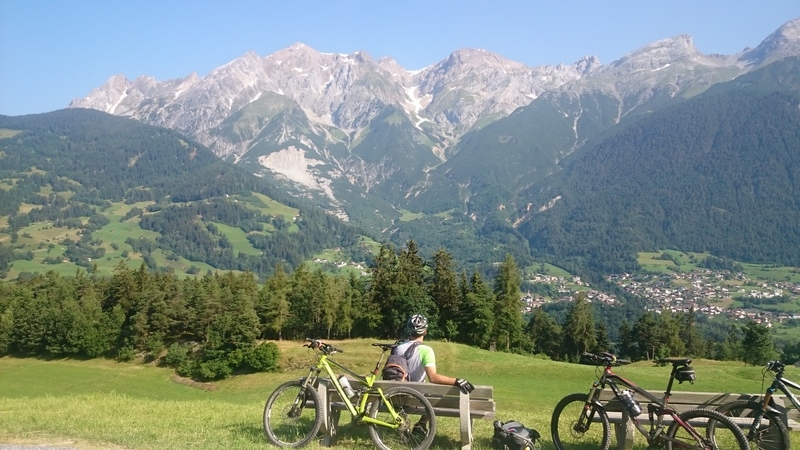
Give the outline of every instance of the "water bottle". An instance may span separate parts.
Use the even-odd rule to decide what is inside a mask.
[[[632,390],[625,390],[620,393],[619,396],[620,399],[632,416],[637,416],[642,413],[642,409],[639,403],[634,397]]]
[[[343,389],[344,392],[348,398],[352,398],[355,394],[350,384],[348,379],[343,375],[342,374],[338,380]]]

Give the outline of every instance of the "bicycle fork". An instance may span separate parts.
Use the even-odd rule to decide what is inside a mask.
[[[319,368],[312,366],[310,369],[309,373],[304,379],[297,397],[295,399],[288,413],[288,417],[294,419],[299,417],[305,407],[306,399],[306,393],[308,389],[313,389],[313,385],[315,384],[320,372]]]
[[[596,411],[594,406],[596,398],[599,394],[600,382],[594,381],[588,395],[582,411],[573,427],[573,430],[580,433],[585,433],[588,429],[594,417],[595,411]]]
[[[747,435],[750,441],[757,441],[759,436],[762,418],[764,417],[771,408],[770,405],[771,398],[776,390],[775,386],[770,386],[767,390],[760,408],[758,411],[753,411],[754,415],[752,424],[749,428]]]

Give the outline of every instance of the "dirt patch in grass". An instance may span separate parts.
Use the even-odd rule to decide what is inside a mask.
[[[216,391],[217,387],[215,384],[211,383],[200,382],[187,378],[176,375],[173,375],[171,379],[174,382],[208,391]]]

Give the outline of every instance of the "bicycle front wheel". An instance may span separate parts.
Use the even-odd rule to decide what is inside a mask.
[[[667,450],[680,449],[721,450],[748,450],[749,446],[747,440],[742,431],[731,419],[716,411],[707,409],[692,409],[682,413],[678,416],[686,425],[676,421],[671,424],[666,433],[666,443]]]
[[[405,386],[399,386],[388,389],[384,392],[385,402],[379,398],[372,403],[369,413],[369,417],[389,423],[395,423],[388,409],[387,404],[400,416],[401,423],[397,429],[370,423],[369,431],[371,439],[379,450],[425,450],[432,444],[436,431],[436,419],[432,405],[419,391]],[[428,425],[423,427],[422,423]]]
[[[317,392],[312,387],[304,388],[302,380],[293,380],[280,385],[268,398],[264,411],[263,419],[264,429],[267,439],[273,444],[279,447],[298,448],[306,445],[315,438],[322,424],[321,408]]]
[[[741,427],[746,435],[751,450],[790,450],[790,433],[779,415],[770,411],[763,412],[762,405],[759,401],[737,400],[725,404],[717,408],[717,411],[729,417]],[[754,422],[756,412],[761,412],[761,418],[758,423]]]
[[[564,397],[556,406],[551,417],[551,432],[553,443],[558,450],[608,450],[610,445],[609,422],[606,410],[587,403],[588,394],[575,393]]]

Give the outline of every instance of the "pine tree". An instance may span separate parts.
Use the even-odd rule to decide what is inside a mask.
[[[771,360],[776,359],[778,355],[772,338],[768,328],[753,321],[749,321],[743,328],[744,336],[742,340],[742,346],[743,350],[742,359],[746,364],[757,365],[762,365]]]
[[[321,306],[322,312],[322,322],[325,328],[326,334],[326,338],[330,339],[335,326],[339,318],[339,314],[343,301],[345,293],[345,282],[341,277],[327,276],[325,279],[325,288]]]
[[[290,321],[286,329],[289,338],[316,337],[310,335],[314,330],[315,321],[313,319],[314,309],[314,290],[312,287],[312,275],[305,263],[301,263],[290,276],[290,288],[287,294],[287,299],[290,305]]]
[[[351,273],[349,280],[349,293],[353,307],[353,326],[352,331],[355,336],[377,336],[381,335],[379,331],[382,321],[380,305],[374,302],[374,297],[368,291],[365,280]]]
[[[698,331],[696,324],[696,313],[693,307],[689,311],[681,316],[681,330],[680,335],[682,340],[685,344],[687,352],[687,356],[698,357],[705,357],[706,355],[707,344]]]
[[[445,339],[452,340],[457,340],[458,331],[460,294],[453,269],[454,265],[451,255],[443,249],[439,249],[433,258],[433,273],[429,285],[429,292],[432,299],[438,308],[439,318],[438,328]]]
[[[596,341],[596,333],[594,320],[591,309],[591,305],[587,300],[584,293],[579,293],[575,298],[567,313],[566,319],[563,328],[563,346],[562,351],[570,361],[578,361],[582,354],[589,351],[595,347]]]
[[[356,275],[352,272],[348,272],[347,277],[336,277],[335,282],[339,284],[341,291],[341,298],[339,307],[336,313],[335,330],[338,335],[350,339],[356,317],[355,314],[355,305],[358,303],[355,297],[356,293],[353,288],[352,280]]]
[[[637,352],[635,356],[636,359],[654,359],[661,342],[660,338],[659,323],[654,313],[650,312],[646,312],[635,323],[632,330],[632,335],[637,339]]]
[[[491,339],[494,322],[493,306],[494,302],[493,294],[489,286],[481,278],[477,271],[471,276],[468,289],[461,289],[467,292],[462,302],[462,313],[459,324],[459,342],[483,348],[488,348]]]
[[[658,354],[657,357],[682,356],[686,356],[686,346],[681,336],[681,324],[680,319],[670,312],[664,311],[659,317],[660,342],[659,346],[664,354]]]
[[[592,353],[612,352],[611,344],[608,335],[608,331],[605,323],[601,321],[597,324],[596,329],[596,337]]]
[[[133,273],[124,261],[120,261],[115,268],[110,282],[108,291],[103,303],[103,309],[108,310],[119,304],[126,312],[131,308],[138,293],[139,288],[134,279]]]
[[[405,313],[397,311],[399,307],[397,294],[398,290],[397,284],[398,260],[393,248],[390,244],[383,244],[380,248],[373,267],[368,297],[368,303],[375,306],[380,322],[379,328],[381,337],[395,337],[397,330],[404,319],[400,316]]]
[[[290,305],[288,299],[289,287],[289,281],[287,277],[282,264],[276,264],[272,275],[267,278],[264,285],[260,290],[256,310],[261,325],[262,337],[267,337],[268,332],[277,335],[278,340],[282,340],[284,330],[287,326],[290,320]]]
[[[630,359],[634,359],[637,354],[637,346],[635,338],[633,337],[631,327],[627,320],[624,320],[618,331],[619,340],[618,347],[619,356]]]
[[[522,314],[522,307],[520,289],[521,275],[513,257],[509,254],[500,266],[498,274],[495,279],[494,291],[495,301],[494,312],[495,318],[492,336],[496,343],[505,347],[506,351],[510,350],[513,345],[518,345],[522,343],[524,320]]]
[[[553,359],[558,358],[562,343],[562,332],[554,318],[549,315],[541,308],[536,308],[533,312],[531,319],[527,326],[526,331],[533,341],[533,349],[536,354],[544,354]]]
[[[727,334],[723,342],[718,345],[715,354],[715,359],[719,360],[728,361],[742,360],[742,353],[743,349],[741,332],[735,324],[728,327]]]

